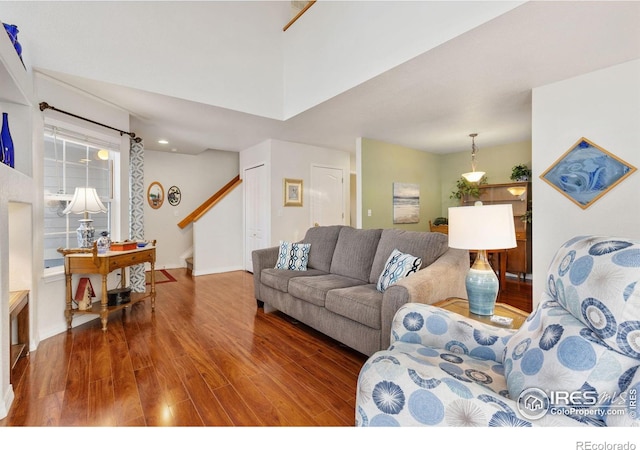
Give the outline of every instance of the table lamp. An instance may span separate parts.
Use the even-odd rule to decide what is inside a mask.
[[[470,312],[479,315],[493,315],[499,288],[499,281],[487,258],[487,250],[502,250],[516,247],[515,229],[512,204],[484,205],[477,201],[475,206],[449,207],[449,247],[477,251],[477,256],[467,275],[465,280]]]
[[[107,212],[106,208],[100,200],[95,188],[83,187],[77,187],[71,201],[62,213],[67,214],[71,213],[78,214],[83,214],[84,218],[79,220],[80,224],[77,232],[78,248],[91,248],[93,244],[95,231],[92,225],[93,220],[87,215],[102,212]]]

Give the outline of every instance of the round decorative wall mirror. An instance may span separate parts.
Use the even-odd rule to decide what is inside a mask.
[[[155,181],[149,185],[147,193],[147,199],[149,204],[153,209],[157,209],[161,207],[164,201],[164,190],[162,186],[159,182]]]

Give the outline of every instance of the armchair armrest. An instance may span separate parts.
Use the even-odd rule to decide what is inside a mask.
[[[260,300],[260,278],[262,269],[275,267],[277,260],[279,249],[278,245],[274,247],[271,247],[252,251],[252,262],[254,285],[254,293],[256,300]]]
[[[391,325],[391,344],[397,341],[420,343],[425,346],[440,349],[444,349],[454,353],[461,353],[487,360],[491,359],[499,363],[503,362],[506,343],[517,330],[513,329],[507,329],[490,325],[471,319],[460,314],[430,305],[409,303],[399,308]]]
[[[430,265],[420,270],[416,273],[403,279],[386,290],[383,297],[381,309],[382,337],[381,348],[385,348],[389,345],[390,328],[394,315],[403,304],[410,303],[418,303],[431,304],[450,297],[466,298],[465,278],[469,269],[469,254],[467,250],[450,249]]]

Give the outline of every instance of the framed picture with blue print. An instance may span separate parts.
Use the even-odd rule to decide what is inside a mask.
[[[637,169],[608,151],[587,139],[582,137],[545,171],[540,177],[546,182],[577,205],[583,209],[587,208],[633,173]]]

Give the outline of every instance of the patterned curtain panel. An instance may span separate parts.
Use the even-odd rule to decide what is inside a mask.
[[[144,186],[144,147],[143,142],[137,142],[130,140],[130,158],[129,173],[130,195],[130,240],[144,240],[144,203],[145,199]],[[145,266],[143,264],[130,267],[130,286],[133,292],[145,292]]]

